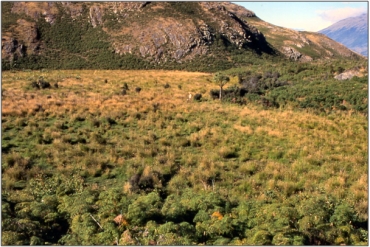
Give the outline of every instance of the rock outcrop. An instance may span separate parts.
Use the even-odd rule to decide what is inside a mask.
[[[207,2],[200,2],[198,7],[205,18],[193,17],[180,18],[168,17],[160,17],[150,20],[150,22],[132,23],[121,31],[120,35],[126,35],[130,34],[131,40],[124,42],[114,41],[113,45],[115,52],[122,55],[128,53],[133,54],[136,49],[140,56],[159,63],[161,62],[174,61],[178,62],[190,60],[199,55],[204,55],[208,53],[210,44],[211,46],[219,36],[240,49],[247,47],[251,44],[255,46],[268,46],[262,34],[256,28],[241,20],[234,14],[226,9],[221,3]],[[167,8],[166,3],[157,3],[154,6],[147,3],[143,3],[135,5],[130,4],[128,8],[132,12],[143,7],[154,10],[158,8]],[[116,17],[118,22],[130,17],[131,13],[120,12]],[[117,14],[119,10],[115,7],[114,10]],[[133,41],[140,46],[133,45]],[[209,20],[212,20],[212,27],[209,22]],[[116,36],[112,33],[112,37]]]
[[[39,35],[37,27],[35,23],[27,21],[23,19],[17,20],[17,25],[14,29],[14,34],[8,32],[3,34],[2,41],[2,58],[10,60],[10,61],[17,60],[17,58],[33,54],[39,54],[40,50],[42,46]]]
[[[198,56],[209,54],[209,47],[220,39],[240,49],[245,49],[249,47],[263,51],[268,45],[263,36],[257,29],[239,18],[235,13],[242,13],[247,16],[251,16],[255,14],[230,3],[210,2],[199,2],[191,3],[191,13],[181,12],[176,5],[182,5],[185,10],[188,3],[146,2],[35,2],[14,2],[11,12],[16,14],[28,16],[27,20],[23,19],[18,20],[16,25],[17,33],[8,33],[3,40],[2,52],[5,59],[13,60],[21,56],[39,53],[44,44],[39,39],[36,21],[42,18],[47,22],[54,25],[61,10],[73,19],[84,18],[94,28],[101,27],[110,37],[110,41],[115,53],[122,55],[131,54],[139,56],[154,63],[179,62],[190,60]],[[233,10],[229,11],[224,5]],[[115,25],[114,29],[110,25]],[[30,21],[30,17],[34,22]]]
[[[313,60],[310,56],[304,55],[295,49],[291,47],[287,46],[283,46],[282,49],[283,54],[287,56],[290,59],[295,61],[308,62]]]
[[[335,76],[334,78],[341,81],[345,80],[349,80],[356,76],[359,77],[365,76],[364,75],[367,69],[363,68],[355,68],[346,71]]]

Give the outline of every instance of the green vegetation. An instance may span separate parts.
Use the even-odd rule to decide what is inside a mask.
[[[13,4],[12,2],[8,2],[2,1],[4,2],[1,2],[2,15],[1,16],[1,29],[3,34],[6,31],[13,30],[13,29],[17,23],[17,20],[20,19],[24,19],[29,21],[33,20],[32,19],[24,14],[16,14],[11,12],[11,9]]]
[[[336,73],[329,65],[313,64],[297,65],[292,63],[276,64],[267,60],[262,67],[260,62],[252,63],[246,68],[235,68],[220,73],[230,78],[230,87],[245,88],[245,105],[229,104],[224,89],[225,101],[214,100],[206,92],[218,89],[211,74],[173,71],[71,70],[44,70],[6,71],[2,75],[2,245],[46,244],[71,245],[197,245],[289,245],[330,244],[367,245],[368,199],[368,146],[367,142],[368,122],[365,108],[367,85],[363,77],[341,82],[332,79],[322,80],[328,73]],[[336,61],[332,67],[347,69],[357,65],[350,61],[344,62]],[[203,94],[201,101],[187,101],[188,92]],[[41,80],[51,86],[43,88],[33,87],[33,82]],[[262,98],[277,102],[280,106],[261,105]],[[345,108],[337,105],[340,100],[346,100]],[[259,86],[251,88],[251,80]]]
[[[215,83],[219,85],[220,89],[219,94],[219,99],[222,100],[222,96],[223,88],[230,80],[231,79],[227,76],[223,75],[223,74],[218,72],[218,73],[215,74],[213,79]]]
[[[340,82],[332,80],[329,82],[324,83],[321,81],[315,81],[308,83],[296,83],[295,85],[282,87],[276,90],[273,90],[267,95],[280,105],[293,104],[301,108],[311,108],[323,112],[329,112],[334,109],[349,110],[353,110],[367,114],[368,110],[368,103],[367,99],[368,95],[368,81],[366,77],[361,78],[354,78],[351,83],[346,82]]]
[[[2,245],[320,245],[368,245],[368,106],[367,61],[357,59],[318,61],[310,63],[297,63],[264,53],[258,54],[250,49],[239,49],[218,34],[209,48],[212,55],[199,57],[189,62],[154,64],[132,55],[120,56],[114,52],[103,29],[117,30],[114,14],[103,16],[104,25],[93,28],[82,19],[87,15],[86,5],[83,15],[73,19],[59,6],[60,15],[54,25],[38,19],[40,35],[47,48],[42,56],[25,56],[14,63],[2,62],[2,110]],[[185,11],[196,20],[202,12],[197,4],[167,3],[174,10],[164,13],[175,18]],[[335,75],[355,67],[364,75],[344,81],[334,80]],[[137,18],[142,25],[151,18],[144,6]],[[9,15],[4,22],[9,29],[19,16]],[[3,8],[9,10],[10,4],[2,3]]]

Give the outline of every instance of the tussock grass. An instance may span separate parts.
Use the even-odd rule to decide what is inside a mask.
[[[243,106],[221,103],[204,93],[201,102],[187,101],[188,93],[202,93],[218,87],[210,82],[211,74],[173,71],[65,71],[50,71],[46,72],[4,72],[2,87],[8,95],[2,98],[2,181],[7,191],[28,186],[26,182],[43,173],[62,174],[67,177],[80,176],[88,188],[100,191],[112,186],[131,198],[137,198],[137,186],[142,186],[145,193],[156,189],[163,197],[173,194],[179,196],[188,188],[197,193],[216,193],[227,196],[232,206],[251,199],[263,203],[293,203],[300,196],[314,197],[324,193],[353,206],[361,219],[367,220],[368,185],[367,120],[363,115],[352,112],[339,112],[328,115],[317,115],[307,110],[299,111],[291,109],[262,109],[261,105],[249,104]],[[34,90],[26,87],[30,79],[41,75],[48,81],[58,81],[59,89]],[[130,87],[126,95],[119,95],[125,82]],[[138,185],[129,179],[139,175]],[[142,87],[141,93],[135,92],[135,87]],[[43,110],[35,111],[37,105],[41,105]],[[162,87],[168,82],[169,88]]]

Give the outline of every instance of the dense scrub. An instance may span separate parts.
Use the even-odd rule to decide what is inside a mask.
[[[343,62],[338,61],[330,62],[321,62],[309,64],[291,63],[286,62],[277,67],[276,65],[268,63],[261,64],[257,63],[245,68],[235,68],[227,71],[224,73],[237,77],[237,84],[225,89],[225,93],[228,98],[240,97],[244,97],[253,102],[269,102],[269,105],[283,109],[311,109],[317,114],[326,114],[336,110],[361,112],[367,116],[368,110],[368,76],[355,77],[350,80],[339,81],[333,78],[334,76],[347,70],[358,68],[367,68],[367,63],[363,62],[349,61]],[[262,64],[262,68],[269,67],[272,68],[264,71],[260,69]],[[213,90],[210,95],[215,95],[217,90]]]
[[[367,119],[362,108],[366,95],[361,94],[367,85],[360,77],[344,82],[324,81],[319,79],[328,72],[320,66],[307,66],[297,74],[296,65],[288,64],[284,67],[269,66],[266,71],[256,62],[247,68],[225,71],[230,77],[229,87],[249,87],[255,75],[261,75],[256,83],[263,86],[250,89],[240,98],[245,100],[245,104],[239,105],[212,99],[208,92],[217,88],[211,74],[174,71],[57,71],[3,71],[2,93],[2,245],[43,244],[86,245],[187,245],[203,244],[212,245],[288,245],[329,244],[366,245],[368,241],[368,166]],[[321,111],[313,102],[321,102],[319,95],[334,97],[321,107],[328,111]],[[261,97],[279,102],[279,107],[263,107]],[[32,82],[40,80],[52,86],[44,88],[33,87]],[[200,101],[188,100],[188,92],[202,95]],[[348,107],[337,107],[337,98],[348,102]],[[307,101],[313,105],[304,108],[301,103]],[[345,64],[341,67],[348,69],[354,64]]]

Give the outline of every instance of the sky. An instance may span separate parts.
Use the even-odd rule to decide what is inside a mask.
[[[253,11],[259,18],[274,25],[302,31],[312,31],[314,32],[319,31],[335,23],[340,20],[350,17],[357,16],[363,13],[368,13],[368,1],[344,2],[296,2],[268,2],[257,1],[253,2],[232,2],[242,6],[249,10]]]

